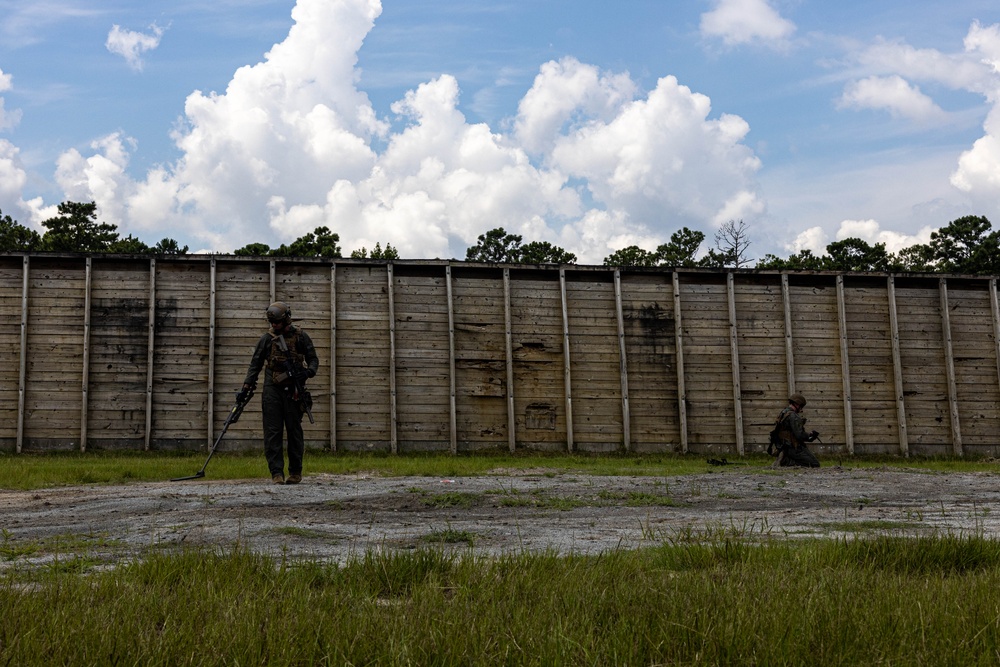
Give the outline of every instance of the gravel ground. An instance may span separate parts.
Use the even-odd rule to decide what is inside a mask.
[[[214,481],[209,478],[183,482],[132,483],[119,486],[77,486],[25,492],[0,491],[0,567],[26,561],[44,563],[54,552],[83,554],[109,564],[138,556],[150,548],[200,547],[227,548],[237,545],[270,554],[344,562],[369,550],[405,550],[435,545],[488,555],[541,551],[588,553],[660,543],[669,538],[731,534],[776,539],[883,532],[912,535],[946,531],[1000,536],[1000,468],[985,463],[982,472],[938,473],[914,469],[827,467],[816,470],[762,468],[733,465],[714,467],[701,474],[670,477],[610,477],[518,469],[484,476],[449,479],[368,475],[311,475],[298,485],[272,485],[269,480]],[[36,543],[45,546],[33,554],[22,555],[23,548]]]

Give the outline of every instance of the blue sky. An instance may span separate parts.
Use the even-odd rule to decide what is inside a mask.
[[[61,200],[97,201],[102,219],[151,244],[168,236],[197,251],[229,252],[254,240],[275,246],[324,225],[340,234],[345,251],[391,242],[407,258],[461,257],[478,235],[496,226],[576,252],[582,263],[599,263],[612,251],[633,244],[653,249],[683,225],[704,232],[709,242],[727,219],[749,223],[752,257],[824,249],[829,242],[854,235],[896,249],[927,240],[932,230],[966,214],[1000,220],[1000,8],[982,0],[849,2],[801,0],[625,0],[619,4],[586,0],[406,0],[217,0],[213,2],[98,0],[0,1],[0,211],[36,229]]]

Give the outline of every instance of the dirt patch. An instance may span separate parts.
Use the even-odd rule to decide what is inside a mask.
[[[262,480],[135,483],[119,486],[89,486],[0,493],[4,553],[12,563],[18,546],[45,544],[34,558],[50,558],[55,545],[111,563],[155,548],[240,546],[269,554],[343,562],[368,550],[404,550],[437,545],[489,554],[541,551],[589,553],[661,543],[664,539],[728,534],[778,539],[880,532],[913,535],[944,531],[1000,536],[1000,477],[994,472],[938,473],[915,470],[827,467],[816,470],[772,469],[729,465],[701,474],[670,477],[613,477],[515,470],[486,476],[455,478],[311,475],[298,485],[278,486]]]

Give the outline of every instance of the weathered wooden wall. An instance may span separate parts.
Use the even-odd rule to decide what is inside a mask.
[[[265,328],[263,310],[274,300],[286,301],[316,344],[322,368],[311,384],[316,425],[306,425],[308,447],[346,450],[437,451],[515,450],[740,453],[764,450],[768,426],[791,392],[807,395],[809,424],[822,432],[821,456],[859,453],[996,455],[1000,449],[1000,322],[995,277],[814,273],[511,266],[442,261],[280,260],[223,256],[158,257],[0,254],[0,397],[0,450],[17,452],[59,449],[205,449],[216,439],[239,388],[255,342]],[[245,449],[261,447],[260,402],[254,401],[226,435],[225,448]]]

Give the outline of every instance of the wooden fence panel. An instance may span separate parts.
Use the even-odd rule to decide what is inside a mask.
[[[24,451],[39,449],[78,449],[82,406],[82,373],[83,333],[86,278],[85,264],[81,262],[70,265],[56,260],[32,258],[28,274],[27,351],[26,387],[24,406]],[[19,284],[16,292],[22,292]]]
[[[700,275],[696,276],[681,275],[682,322],[689,433],[689,446],[691,451],[710,452],[736,451],[735,414],[733,395],[732,355],[729,322],[726,275]]]
[[[391,451],[390,371],[390,350],[388,304],[388,272],[386,266],[337,266],[338,347],[336,363],[338,376],[337,437],[338,449]]]
[[[997,360],[989,292],[983,289],[948,281],[948,294],[962,443],[966,453],[977,455],[991,455],[1000,438],[1000,385],[996,383]]]
[[[946,361],[942,345],[943,338],[941,305],[937,280],[917,281],[898,279],[896,283],[897,307],[905,405],[910,453],[924,455],[947,455],[952,453],[951,440],[951,426]]]
[[[788,390],[785,368],[784,313],[781,283],[777,276],[742,276],[737,278],[735,288],[742,405],[747,453],[766,451],[769,433],[776,415],[787,403]]]
[[[582,451],[617,451],[623,448],[623,430],[621,392],[621,380],[614,286],[612,273],[594,276],[588,275],[585,280],[567,279],[566,285],[570,348],[575,449]]]
[[[836,285],[833,277],[824,276],[815,278],[791,280],[792,326],[796,390],[808,399],[806,410],[807,430],[820,430],[823,444],[814,445],[818,454],[834,451],[846,452],[845,440],[842,367]]]
[[[0,450],[15,450],[16,444],[18,417],[19,373],[22,354],[20,326],[22,303],[23,269],[23,259],[20,255],[12,257],[0,257],[0,319],[9,325],[0,328]]]
[[[304,329],[314,344],[320,365],[316,378],[307,381],[306,386],[313,399],[312,411],[316,424],[310,424],[307,417],[302,421],[306,446],[312,448],[329,449],[331,444],[330,431],[331,427],[329,382],[332,359],[330,327],[331,310],[330,305],[331,274],[330,267],[325,265],[304,265],[291,262],[277,262],[275,273],[275,301],[284,302],[292,308],[293,322]],[[265,310],[269,303],[264,299],[256,303],[258,321],[262,333],[267,329],[263,319]]]
[[[554,451],[564,451],[566,440],[565,379],[563,367],[564,352],[561,295],[558,273],[536,274],[511,271],[511,320],[513,348],[515,422],[517,444],[526,448]]]
[[[893,369],[892,336],[889,313],[888,295],[884,279],[867,280],[859,279],[845,284],[845,304],[851,372],[851,381],[853,424],[856,450],[874,453],[895,454],[898,450],[898,429]]]
[[[266,319],[266,309],[271,304],[270,285],[270,262],[241,261],[217,265],[215,281],[216,302],[214,384],[213,435],[218,436],[235,402],[235,394],[241,390],[257,341],[270,329]],[[224,448],[262,448],[263,436],[261,405],[264,378],[263,370],[258,378],[257,394],[246,407],[240,420],[226,432]],[[299,317],[309,315],[294,299],[281,297],[291,306],[295,323],[300,324]],[[311,430],[308,426],[305,429],[307,437]]]
[[[453,270],[453,287],[455,332],[457,440],[460,451],[507,447],[508,439],[507,399],[508,393],[506,373],[504,294],[502,274],[500,270],[478,271],[456,266]]]
[[[623,275],[622,286],[632,428],[632,449],[638,452],[680,451],[681,445],[677,384],[676,327],[673,304],[671,273]]]
[[[438,266],[430,270],[414,270],[400,267],[395,270],[396,366],[400,451],[450,451],[450,378],[447,288],[445,273]]]
[[[146,393],[148,366],[149,268],[133,262],[97,259],[93,263],[91,285],[89,390],[87,437],[102,449],[143,449],[145,445]],[[79,427],[80,415],[73,415],[75,429]]]
[[[204,262],[157,262],[155,316],[156,320],[153,383],[154,436],[152,445],[157,448],[206,448],[208,417],[208,349],[210,314],[210,266]]]

